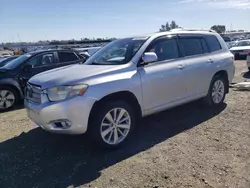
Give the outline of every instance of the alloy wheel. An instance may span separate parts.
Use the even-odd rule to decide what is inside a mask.
[[[11,91],[7,90],[0,90],[0,109],[7,109],[11,107],[14,104],[15,100],[15,96]]]
[[[101,136],[104,141],[105,142],[110,145],[116,145],[122,142],[127,136],[130,130],[131,126],[131,118],[128,112],[123,108],[115,108],[111,110],[105,115],[105,116],[102,121],[100,130],[101,132]]]
[[[225,91],[225,87],[223,81],[221,80],[217,80],[216,82],[215,80],[212,90],[212,98],[214,103],[219,104],[222,100],[224,96]]]

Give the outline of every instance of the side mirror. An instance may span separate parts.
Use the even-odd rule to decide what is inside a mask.
[[[148,52],[144,53],[142,57],[143,63],[141,64],[148,64],[154,62],[158,60],[158,58],[155,52]]]

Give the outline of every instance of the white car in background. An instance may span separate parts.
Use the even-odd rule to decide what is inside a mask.
[[[248,68],[250,73],[250,51],[247,56],[247,66]]]
[[[231,48],[230,49],[231,53],[233,53],[236,59],[240,57],[246,57],[250,52],[250,40],[241,40],[243,41],[239,41],[236,45]]]

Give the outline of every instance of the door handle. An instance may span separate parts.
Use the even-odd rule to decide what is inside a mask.
[[[177,66],[177,69],[182,70],[186,67],[181,64]]]
[[[212,59],[209,59],[207,62],[211,64],[214,62]]]

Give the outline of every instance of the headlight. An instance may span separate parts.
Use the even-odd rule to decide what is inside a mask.
[[[78,85],[66,86],[59,86],[47,89],[47,94],[50,101],[58,101],[77,96],[83,95],[87,89],[88,85],[82,84]]]

